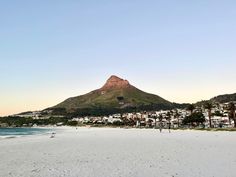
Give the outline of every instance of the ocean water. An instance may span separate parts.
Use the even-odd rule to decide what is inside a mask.
[[[37,128],[0,128],[0,137],[10,137],[25,136],[29,135],[44,134],[48,133],[50,130],[51,129]]]

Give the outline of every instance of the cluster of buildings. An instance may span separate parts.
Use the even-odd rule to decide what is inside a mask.
[[[146,112],[127,113],[123,114],[114,114],[109,116],[95,117],[92,116],[88,117],[84,117],[74,118],[70,121],[76,121],[81,124],[114,124],[118,125],[120,124],[129,125],[137,127],[157,127],[161,124],[162,126],[166,127],[170,125],[173,128],[187,127],[192,125],[183,125],[183,120],[188,116],[190,116],[191,112],[185,109],[176,109],[172,110],[166,110]],[[216,128],[223,127],[233,127],[234,123],[234,120],[229,119],[229,111],[225,108],[227,107],[227,103],[225,104],[218,104],[213,107],[211,111],[211,119],[212,127]],[[210,123],[209,122],[209,111],[202,106],[200,107],[196,107],[194,111],[199,112],[203,114],[205,118],[205,122],[199,126],[202,127],[209,127]]]
[[[175,109],[171,110],[167,110],[155,111],[145,112],[147,111],[140,112],[120,114],[115,114],[108,116],[103,116],[97,117],[93,116],[79,117],[75,117],[69,121],[78,122],[78,124],[94,124],[115,125],[124,125],[136,127],[145,127],[150,128],[162,126],[165,127],[171,126],[173,128],[181,128],[190,127],[194,125],[183,125],[183,121],[187,116],[191,115],[191,111],[184,109]],[[216,128],[221,127],[233,127],[234,121],[229,118],[229,110],[225,108],[227,107],[227,103],[225,104],[215,104],[211,110],[211,119],[212,127]],[[49,114],[45,114],[45,112],[36,111],[34,112],[28,112],[16,115],[20,117],[29,117],[35,119],[48,119],[53,116]],[[209,111],[202,106],[194,108],[193,112],[200,112],[204,115],[205,119],[204,123],[197,126],[205,127],[209,127],[210,123],[209,122]],[[61,115],[54,115],[54,117],[64,117]]]

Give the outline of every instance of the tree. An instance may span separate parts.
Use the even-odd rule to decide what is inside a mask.
[[[176,119],[177,117],[177,121],[179,122],[177,122],[178,126],[179,129],[180,123],[179,119],[180,115],[177,109],[175,111],[174,117],[175,116]]]
[[[167,112],[166,118],[168,122],[168,126],[169,132],[170,134],[171,124],[171,114],[172,111],[171,110],[171,112],[169,112]]]
[[[211,122],[212,112],[213,104],[211,102],[207,102],[204,104],[204,108],[208,110],[209,123],[210,127],[211,129],[212,127],[212,120]]]
[[[192,115],[195,108],[194,104],[189,104],[186,109],[188,112],[189,110],[191,115]]]
[[[167,112],[166,117],[166,119],[170,125],[171,119],[171,112]]]
[[[162,114],[159,114],[158,119],[159,117],[159,127],[161,133],[162,130],[162,122],[163,118]]]
[[[77,126],[78,124],[78,122],[76,121],[68,121],[67,124],[69,126]]]
[[[218,111],[213,112],[215,113],[211,115],[215,116],[218,116],[223,117],[224,116],[223,113],[217,110]]]
[[[230,102],[228,106],[229,114],[229,122],[231,118],[232,119],[234,120],[234,126],[236,129],[236,118],[235,113],[236,107],[234,103],[232,102]]]
[[[156,130],[157,126],[157,116],[155,115],[151,117],[155,120],[155,126],[154,127]]]
[[[199,125],[200,123],[204,123],[205,122],[205,118],[203,114],[200,112],[194,112],[192,115],[188,116],[185,117],[183,121],[184,126],[185,125],[189,124],[194,125],[194,124]]]

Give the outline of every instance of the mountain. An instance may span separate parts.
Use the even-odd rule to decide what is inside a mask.
[[[236,101],[236,93],[232,94],[230,94],[220,95],[215,97],[209,100],[211,101],[221,103],[225,103],[233,101]]]
[[[206,102],[221,103],[236,102],[236,93],[232,94],[227,94],[216,96],[208,100],[203,100],[196,103],[194,104],[197,106],[203,106]]]
[[[135,87],[130,84],[129,81],[125,80],[113,75],[107,81],[104,86],[99,89],[93,91],[84,95],[69,98],[61,103],[49,109],[60,110],[64,109],[67,112],[84,112],[84,110],[90,111],[97,110],[107,110],[104,112],[111,110],[120,110],[131,109],[131,108],[140,110],[159,109],[167,109],[173,107],[173,103],[170,102],[164,99],[159,96],[142,91]]]

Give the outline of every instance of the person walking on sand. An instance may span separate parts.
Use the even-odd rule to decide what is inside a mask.
[[[159,126],[160,133],[162,133],[162,123],[160,123]]]
[[[171,123],[169,121],[168,125],[169,133],[171,133]]]

